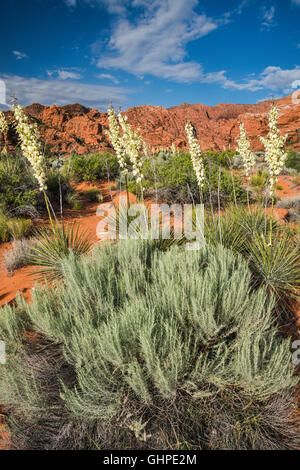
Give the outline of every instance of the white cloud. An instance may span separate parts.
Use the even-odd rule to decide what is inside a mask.
[[[282,90],[286,93],[290,93],[300,79],[300,67],[297,66],[293,69],[288,69],[284,70],[277,66],[269,66],[256,78],[252,78],[241,82],[237,82],[227,79],[224,74],[224,79],[223,86],[226,88],[232,88],[238,90],[242,90],[257,91],[265,89],[274,91],[278,90]]]
[[[62,80],[73,79],[73,80],[77,80],[81,78],[81,74],[67,70],[61,69],[57,70],[53,70],[53,71],[48,70],[47,72],[48,76],[58,75],[57,76],[58,78]]]
[[[60,106],[77,102],[89,107],[96,107],[101,110],[106,110],[108,105],[112,100],[116,107],[127,101],[127,96],[130,91],[119,87],[87,84],[56,79],[50,80],[42,80],[34,78],[26,78],[19,76],[5,74],[1,74],[0,79],[4,80],[8,97],[12,91],[14,91],[21,105],[27,105],[38,102],[44,105],[49,105],[56,104]]]
[[[187,55],[186,48],[187,43],[203,37],[218,28],[219,22],[208,17],[204,14],[199,15],[194,10],[198,0],[166,0],[162,2],[158,0],[147,2],[143,0],[134,0],[132,6],[144,7],[144,14],[135,22],[131,22],[123,17],[119,19],[113,31],[106,51],[99,59],[97,65],[102,68],[121,69],[139,76],[149,74],[180,82],[188,82],[198,80],[207,80],[207,76],[203,73],[201,65],[197,62],[185,60]],[[214,74],[209,74],[212,79]]]
[[[262,10],[262,21],[261,26],[262,30],[269,30],[275,26],[276,26],[275,17],[275,6],[271,6],[270,8],[263,7]]]
[[[28,55],[25,53],[19,52],[21,51],[13,50],[12,53],[16,56],[17,60],[22,60],[20,59],[28,58]]]
[[[120,83],[118,82],[120,81],[113,76],[114,75],[104,73],[100,73],[102,74],[97,75],[97,78],[107,80],[109,80],[116,84]]]

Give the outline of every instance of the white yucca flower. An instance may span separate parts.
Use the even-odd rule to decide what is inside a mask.
[[[265,159],[269,169],[269,174],[270,180],[269,182],[271,191],[274,192],[274,186],[277,181],[288,155],[286,151],[285,153],[284,147],[287,137],[280,135],[278,127],[278,110],[276,105],[273,105],[270,111],[269,116],[269,129],[268,138],[260,137],[261,142],[264,144],[265,150]]]
[[[120,113],[118,115],[118,119],[123,132],[122,136],[122,140],[124,148],[132,164],[133,168],[133,174],[136,178],[136,182],[141,185],[144,177],[142,173],[142,165],[143,167],[142,154],[143,144],[142,139],[138,131],[133,131],[131,127],[128,123],[128,118]]]
[[[7,121],[3,112],[1,110],[0,113],[0,131],[6,138],[9,128]]]
[[[205,180],[205,170],[203,162],[202,151],[199,143],[194,135],[194,129],[191,123],[188,121],[185,128],[188,140],[188,144],[191,157],[198,184],[200,189],[203,189],[204,184]]]
[[[252,167],[254,167],[255,163],[255,156],[253,152],[251,151],[250,146],[250,141],[247,139],[245,127],[243,123],[240,123],[240,134],[238,142],[238,146],[237,150],[239,153],[243,161],[246,176],[249,179],[250,172]]]
[[[116,153],[119,165],[121,169],[124,173],[127,173],[126,158],[126,151],[123,144],[123,138],[120,133],[119,121],[116,115],[113,107],[111,106],[108,110],[109,130],[106,132],[110,139],[113,147]]]
[[[40,191],[44,191],[47,189],[46,184],[46,173],[45,175],[44,157],[39,139],[39,135],[36,123],[30,123],[28,116],[24,112],[23,107],[15,103],[13,106],[14,113],[16,120],[16,129],[19,135],[21,149],[24,155],[33,167],[34,174],[39,184]]]
[[[7,136],[9,128],[8,122],[6,120],[4,113],[0,111],[0,133],[2,133],[4,137],[4,147],[2,151],[3,156],[4,155],[7,154],[6,143]]]

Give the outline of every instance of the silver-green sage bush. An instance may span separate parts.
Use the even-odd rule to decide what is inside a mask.
[[[13,447],[25,449],[299,449],[299,429],[293,417],[293,390],[297,381],[291,360],[290,341],[281,336],[272,319],[273,298],[262,288],[252,291],[250,271],[246,260],[219,245],[191,252],[177,246],[161,253],[151,242],[121,241],[116,245],[97,248],[90,257],[78,259],[72,256],[63,262],[64,282],[52,288],[35,288],[32,305],[19,298],[16,307],[6,306],[0,312],[0,339],[7,343],[7,364],[0,367],[0,400],[8,417]]]

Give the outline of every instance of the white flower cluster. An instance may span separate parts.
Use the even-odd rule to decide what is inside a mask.
[[[9,128],[8,124],[5,117],[4,113],[0,111],[0,132],[5,136],[7,135]]]
[[[132,130],[131,126],[128,123],[128,118],[119,113],[118,118],[120,124],[123,131],[122,138],[123,145],[126,152],[132,164],[133,168],[133,174],[136,178],[136,183],[141,184],[144,177],[142,173],[142,167],[143,163],[142,158],[142,151],[143,145],[141,137],[138,132]]]
[[[250,150],[250,143],[248,139],[247,139],[245,127],[243,123],[240,123],[240,134],[238,142],[238,146],[237,150],[239,153],[243,161],[246,176],[249,178],[251,168],[255,165],[255,157],[254,153]]]
[[[272,192],[277,181],[288,155],[287,154],[284,149],[284,145],[288,136],[281,136],[278,129],[278,110],[275,104],[271,109],[269,116],[269,131],[268,138],[260,137],[261,142],[264,144],[265,150],[265,159],[267,164],[269,168],[269,173],[270,179],[269,183]]]
[[[28,117],[24,112],[24,108],[16,103],[13,107],[14,113],[16,120],[16,128],[19,135],[21,147],[23,153],[33,167],[34,174],[39,184],[40,191],[44,191],[47,189],[46,184],[46,178],[44,164],[44,157],[40,146],[38,130],[36,124],[30,124]]]
[[[202,155],[202,151],[200,145],[197,140],[194,136],[194,130],[192,124],[188,121],[185,128],[188,140],[188,144],[194,169],[199,187],[201,189],[203,188],[205,180],[205,172]]]
[[[113,107],[109,107],[108,112],[109,130],[106,132],[110,139],[116,154],[121,170],[125,173],[128,171],[126,165],[125,156],[126,158],[126,152],[124,148],[122,136],[120,134],[119,122]]]

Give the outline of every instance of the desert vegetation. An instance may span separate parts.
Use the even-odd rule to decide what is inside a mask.
[[[234,449],[300,449],[299,418],[296,399],[297,371],[292,361],[291,336],[286,333],[295,320],[294,308],[300,293],[299,198],[279,198],[278,176],[293,169],[293,178],[297,178],[299,154],[285,150],[285,137],[277,130],[278,112],[274,105],[269,114],[269,135],[261,140],[265,147],[264,162],[253,151],[242,122],[236,151],[203,152],[191,122],[186,123],[188,149],[151,149],[131,126],[125,115],[108,109],[109,136],[115,153],[72,155],[66,160],[43,154],[37,129],[19,105],[15,105],[16,128],[20,137],[20,149],[13,156],[5,150],[0,159],[0,236],[2,241],[14,240],[4,258],[9,273],[27,264],[35,265],[34,276],[39,281],[32,293],[32,303],[19,296],[14,304],[2,306],[0,317],[0,339],[7,344],[7,363],[0,368],[0,402],[4,409],[10,431],[11,447],[18,449]],[[64,211],[83,197],[91,204],[102,204],[103,195],[97,186],[77,193],[74,182],[96,182],[107,180],[110,190],[127,192],[125,211],[129,211],[132,192],[140,204],[150,201],[191,205],[193,216],[199,203],[204,205],[204,244],[197,250],[187,249],[188,240],[185,233],[178,239],[173,232],[167,240],[143,240],[138,232],[134,240],[118,240],[94,246],[81,225],[64,219]],[[42,214],[47,226],[35,228],[31,221],[36,213]],[[275,212],[280,209],[287,209],[286,222],[279,221]]]

